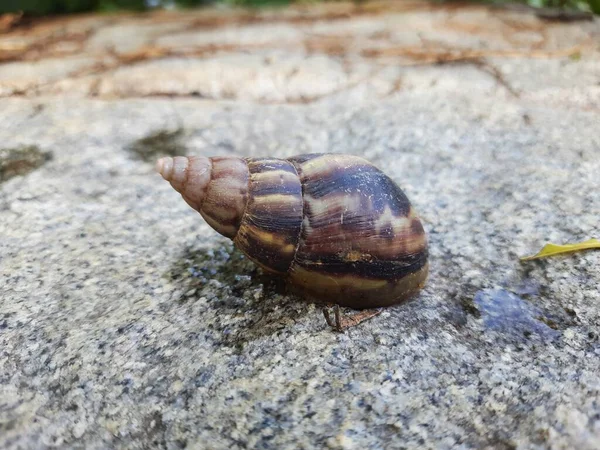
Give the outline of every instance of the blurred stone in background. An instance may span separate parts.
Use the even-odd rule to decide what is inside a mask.
[[[171,9],[175,7],[186,8],[213,5],[244,6],[251,7],[278,6],[296,3],[307,5],[317,3],[311,1],[307,2],[288,0],[3,0],[0,4],[0,12],[21,12],[36,15],[74,13],[89,11],[99,11],[104,12],[109,11],[128,10],[139,11],[164,8]],[[600,0],[522,0],[520,1],[504,1],[494,2],[498,4],[525,4],[535,8],[545,8],[566,11],[583,11],[600,13]],[[565,15],[556,16],[556,10],[549,13],[557,17],[578,17],[577,14],[573,16]],[[366,3],[362,0],[356,0],[356,4]],[[489,4],[486,0],[480,3]]]
[[[0,37],[0,448],[237,448],[597,449],[600,441],[600,252],[587,252],[521,264],[517,258],[537,252],[545,242],[576,242],[598,236],[600,152],[600,21],[549,19],[528,8],[404,2],[301,4],[282,9],[223,8],[46,17],[16,14],[2,17]],[[318,308],[288,294],[277,281],[265,276],[202,220],[152,169],[156,157],[182,154],[286,157],[307,152],[341,152],[362,155],[384,169],[406,192],[424,221],[431,248],[431,278],[420,296],[340,335],[328,329]]]

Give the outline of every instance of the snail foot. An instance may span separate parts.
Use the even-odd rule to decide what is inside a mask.
[[[348,328],[356,326],[365,321],[380,314],[384,308],[371,309],[367,309],[351,315],[342,315],[340,309],[339,305],[335,304],[333,305],[327,305],[323,307],[323,313],[327,323],[334,331],[343,332]],[[330,308],[332,308],[334,317],[332,321],[330,313]]]

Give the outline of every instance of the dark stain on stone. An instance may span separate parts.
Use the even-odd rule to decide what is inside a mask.
[[[7,431],[7,432],[14,429],[16,427],[17,421],[16,419],[9,419],[11,420],[2,421],[4,422],[0,423],[0,431]]]
[[[448,308],[442,312],[445,322],[450,323],[458,329],[459,329],[467,325],[469,316],[479,318],[480,316],[480,312],[473,300],[475,294],[482,286],[476,286],[470,283],[465,283],[459,288],[449,289],[448,296],[453,300],[448,304]]]
[[[554,320],[550,318],[542,316],[537,317],[537,318],[540,322],[544,323],[549,327],[554,330],[558,330],[560,328],[558,323]]]
[[[44,104],[40,103],[35,105],[34,105],[32,109],[32,112],[29,114],[28,119],[31,119],[37,116],[43,112],[46,107]]]
[[[565,309],[564,307],[565,312],[571,317],[577,317],[577,315],[576,311],[571,308],[566,307]]]
[[[52,153],[41,151],[36,145],[19,147],[4,149],[0,149],[0,183],[8,180],[13,177],[26,174],[42,166],[52,159]]]
[[[265,273],[235,248],[231,242],[227,241],[214,249],[200,249],[188,248],[165,276],[182,293],[175,301],[183,306],[205,296],[212,310],[218,313],[215,327],[222,328],[218,335],[222,345],[229,345],[241,353],[246,342],[267,335],[275,334],[288,327],[289,323],[308,313],[308,304],[299,300],[288,287],[285,279]],[[232,324],[225,320],[220,320],[219,316],[239,319],[240,315],[244,318]]]
[[[494,432],[491,438],[487,443],[489,446],[489,448],[493,448],[497,450],[517,450],[517,445],[511,440],[509,436],[505,436],[503,432]]]
[[[187,152],[187,148],[184,143],[184,139],[185,131],[181,128],[174,130],[161,130],[153,132],[144,137],[133,142],[126,147],[137,159],[147,162],[153,163],[159,158],[165,156],[184,156]]]
[[[272,276],[263,272],[230,243],[228,242],[216,249],[202,250],[186,249],[180,260],[166,275],[171,281],[178,281],[187,283],[190,289],[198,289],[208,284],[213,280],[228,287],[233,295],[240,296],[248,289],[262,287],[265,294],[276,294],[283,295],[287,293],[287,287],[285,281],[280,277]],[[183,297],[194,297],[189,291]],[[185,298],[180,299],[185,302]]]
[[[256,267],[228,242],[215,249],[202,249],[186,248],[178,261],[166,275],[170,281],[182,283],[193,289],[201,288],[213,281],[227,285],[239,290],[250,286],[250,279]],[[189,293],[183,295],[189,297],[194,296]]]
[[[143,420],[143,426],[144,434],[142,439],[148,447],[146,448],[166,448],[166,443],[165,434],[167,429],[163,421],[162,414],[158,411],[148,414]]]
[[[181,439],[177,439],[174,441],[174,445],[178,448],[183,449],[187,448],[187,440]]]
[[[473,298],[464,296],[460,298],[460,303],[462,308],[466,313],[475,317],[478,318],[481,316],[481,313],[474,301]]]

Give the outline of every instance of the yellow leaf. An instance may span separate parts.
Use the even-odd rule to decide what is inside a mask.
[[[600,249],[600,241],[596,239],[590,239],[581,243],[560,245],[549,243],[544,246],[540,252],[535,255],[520,258],[521,261],[527,261],[535,259],[542,258],[555,255],[564,253],[580,251],[588,249]]]

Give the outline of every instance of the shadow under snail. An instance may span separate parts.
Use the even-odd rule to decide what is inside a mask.
[[[266,272],[286,277],[287,281],[309,300],[334,306],[335,320],[331,321],[328,308],[323,309],[328,324],[338,330],[354,325],[378,313],[377,308],[398,304],[414,296],[424,286],[428,273],[428,250],[427,239],[421,222],[403,191],[383,172],[363,158],[341,154],[307,154],[284,159],[268,158],[214,157],[164,157],[157,162],[156,169],[203,219],[219,233],[233,240],[235,246]],[[339,306],[363,310],[352,317],[340,317]]]

